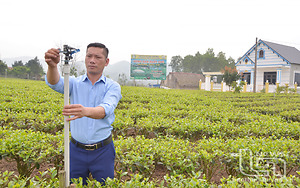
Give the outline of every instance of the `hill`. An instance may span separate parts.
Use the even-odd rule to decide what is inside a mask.
[[[105,67],[104,71],[104,75],[107,76],[112,79],[116,81],[118,81],[119,75],[120,74],[124,73],[125,74],[127,79],[129,80],[130,78],[130,62],[126,61],[122,61],[115,63],[111,63],[106,67]]]
[[[130,62],[126,61],[119,61],[121,62],[113,63],[109,64],[104,70],[104,75],[107,76],[115,81],[118,81],[119,75],[121,75],[123,72],[126,76],[127,80],[127,82],[133,82],[133,79],[130,79]],[[135,80],[135,83],[138,85],[142,85],[146,86],[150,84],[159,84],[160,82],[160,80]],[[169,67],[167,67],[167,74],[170,72]]]
[[[118,81],[119,75],[123,74],[124,73],[127,79],[127,81],[133,81],[130,77],[130,62],[126,61],[118,61],[120,62],[112,63],[112,62],[106,67],[105,68],[103,74],[116,81]],[[25,64],[30,60],[35,58],[33,57],[25,56],[21,56],[23,57],[19,57],[7,58],[2,59],[8,66],[10,68],[15,61],[20,61],[20,60]],[[84,61],[78,61],[74,64],[79,74],[83,73],[81,72],[86,72]],[[154,80],[135,80],[136,84],[141,85],[155,84],[160,83],[160,81]],[[39,59],[40,62],[46,74],[48,68],[46,63],[44,59]],[[167,65],[167,75],[170,71],[171,73],[171,68]],[[61,68],[59,67],[60,72],[61,72]]]

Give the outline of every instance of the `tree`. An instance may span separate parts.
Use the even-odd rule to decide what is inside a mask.
[[[74,66],[73,65],[70,69],[70,76],[73,76],[77,77],[78,76],[76,67]]]
[[[84,69],[83,68],[84,62],[80,61],[78,61],[80,62],[76,61],[76,59],[72,59],[71,61],[70,68],[70,76],[74,76],[77,77],[81,75],[85,74],[86,70]]]
[[[191,72],[193,71],[194,57],[195,56],[190,55],[186,55],[188,56],[185,56],[182,62],[183,72]]]
[[[208,48],[208,50],[206,52],[203,56],[203,71],[208,72],[214,72],[219,71],[223,68],[225,67],[221,65],[220,65],[219,61],[217,57],[215,57],[215,53],[213,52],[213,48]]]
[[[227,60],[224,52],[219,52],[217,55],[218,64],[223,67],[227,66],[229,64],[228,60]]]
[[[235,60],[231,57],[229,57],[227,61],[228,61],[228,67],[234,68],[235,66]]]
[[[40,79],[40,78],[44,73],[43,69],[37,57],[36,57],[33,59],[28,61],[28,62],[24,65],[30,69],[29,73],[31,78]]]
[[[0,75],[4,75],[8,68],[7,64],[1,60],[0,61]]]
[[[127,81],[128,80],[126,75],[124,74],[126,73],[121,73],[123,74],[119,74],[118,83],[123,86],[126,85]]]
[[[23,62],[22,61],[22,60],[18,61],[14,61],[14,63],[12,65],[13,68],[20,66],[24,66]]]
[[[207,56],[215,57],[215,52],[214,54],[213,48],[208,48],[208,49],[204,55],[209,55]]]
[[[243,90],[243,86],[247,83],[243,81],[241,81],[238,85],[237,81],[233,81],[232,84],[233,90],[234,88],[234,93],[239,93]]]
[[[203,71],[204,66],[203,65],[203,55],[198,52],[197,52],[194,57],[195,66],[192,67],[196,70],[197,70],[196,73],[202,73]]]
[[[176,71],[177,72],[181,71],[186,72],[197,73],[199,74],[203,72],[217,72],[224,68],[226,66],[230,67],[234,67],[234,59],[230,57],[230,58],[227,59],[224,52],[219,52],[216,57],[215,54],[213,50],[213,48],[208,48],[205,54],[201,55],[198,51],[194,56],[192,55],[188,55],[183,58],[183,59],[179,56],[173,56],[170,65],[172,67],[172,71]]]
[[[234,60],[231,56],[227,59],[224,52],[219,52],[216,57],[213,48],[208,48],[205,54],[200,54],[198,51],[194,56],[192,55],[188,55],[183,58],[183,59],[179,56],[173,56],[171,60],[170,66],[172,67],[172,71],[180,72],[184,72],[197,73],[199,74],[203,72],[218,72],[222,70],[225,66],[229,67],[234,68],[235,65]]]
[[[24,66],[16,66],[18,67],[14,67],[13,70],[10,71],[10,75],[20,78],[24,79],[28,78],[28,77],[30,70],[28,67]]]
[[[172,70],[172,72],[181,72],[182,70],[182,66],[183,58],[181,56],[177,55],[178,56],[173,56],[171,60],[171,63],[168,65],[171,66]]]
[[[185,72],[196,73],[200,74],[203,70],[203,56],[198,52],[194,55],[196,56],[189,55],[185,56],[183,60],[183,71]]]
[[[233,68],[225,66],[224,70],[221,70],[221,71],[223,74],[223,79],[227,86],[228,84],[230,90],[231,85],[232,87],[233,82],[234,82],[240,79],[240,77],[241,77],[236,69],[237,68]]]

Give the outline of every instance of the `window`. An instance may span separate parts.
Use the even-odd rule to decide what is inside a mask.
[[[246,59],[245,61],[246,65],[248,63],[248,59]]]
[[[295,81],[293,81],[297,83],[297,86],[300,86],[300,73],[295,73]]]
[[[250,83],[251,73],[247,72],[246,73],[244,72],[242,76],[242,81],[246,81],[248,86]]]
[[[275,72],[264,72],[264,85],[268,79],[268,82],[271,84],[276,84],[276,79],[277,73]]]
[[[264,52],[265,51],[261,50],[259,52],[259,58],[264,58]]]

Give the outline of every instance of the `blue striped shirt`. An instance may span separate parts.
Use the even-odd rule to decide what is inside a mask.
[[[86,74],[76,78],[74,77],[69,77],[70,97],[70,104],[80,104],[86,107],[95,107],[100,106],[105,109],[105,117],[102,119],[94,119],[86,117],[79,118],[70,122],[70,129],[72,137],[76,140],[82,143],[86,144],[90,144],[98,142],[106,138],[110,135],[113,128],[111,125],[115,119],[114,111],[120,99],[122,98],[120,85],[114,81],[102,75],[98,81],[93,85]],[[64,93],[64,79],[65,78],[61,77],[58,83],[54,85],[49,84],[46,76],[46,84],[50,86],[54,90],[60,93]]]

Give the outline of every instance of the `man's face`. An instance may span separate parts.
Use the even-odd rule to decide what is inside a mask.
[[[91,47],[87,49],[86,58],[85,56],[85,61],[87,72],[88,74],[93,75],[102,75],[102,74],[104,67],[108,65],[109,61],[109,59],[105,57],[104,53],[104,49],[96,47]]]

